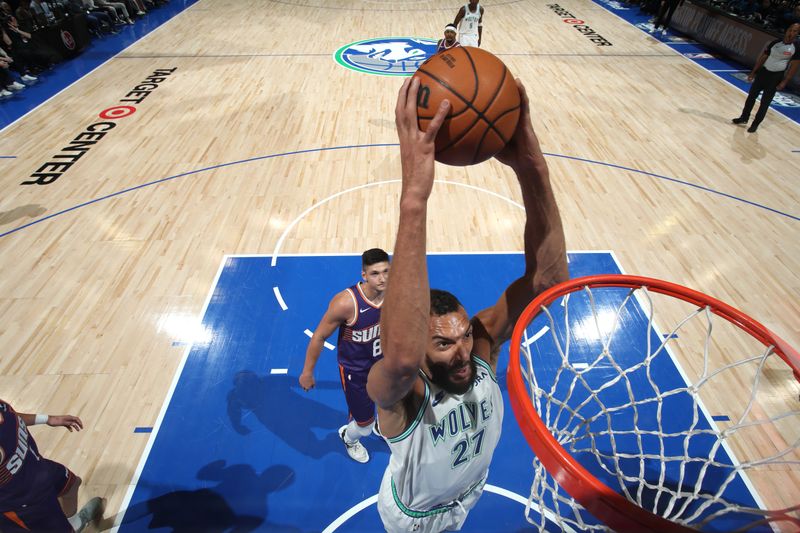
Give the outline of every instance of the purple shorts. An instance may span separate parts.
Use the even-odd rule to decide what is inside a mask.
[[[4,533],[12,532],[35,531],[62,533],[72,533],[73,530],[59,504],[58,497],[68,492],[76,480],[76,476],[62,464],[43,458],[35,464],[36,470],[30,477],[29,484],[9,498],[0,498],[0,530]]]
[[[350,416],[354,419],[359,426],[366,426],[372,423],[375,417],[375,405],[367,393],[367,380],[369,371],[363,372],[358,372],[350,371],[339,364],[340,376]]]

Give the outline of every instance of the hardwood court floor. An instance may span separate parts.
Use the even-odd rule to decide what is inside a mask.
[[[41,450],[85,477],[82,499],[96,493],[109,498],[109,515],[118,510],[149,437],[132,429],[154,426],[185,347],[173,343],[191,337],[183,325],[197,321],[223,254],[273,253],[280,241],[282,253],[358,252],[373,246],[393,248],[398,184],[356,189],[333,199],[290,226],[307,208],[344,190],[401,177],[396,146],[320,149],[396,143],[392,113],[400,79],[347,71],[332,60],[333,51],[350,42],[389,35],[438,37],[460,2],[352,0],[203,0],[3,131],[0,152],[17,158],[1,161],[0,237],[0,392],[21,411],[80,414],[87,428],[79,434],[33,429]],[[561,4],[614,44],[598,48],[540,1],[487,0],[484,47],[500,56],[529,89],[537,131],[549,163],[570,249],[612,249],[629,273],[668,279],[714,295],[752,315],[797,347],[800,343],[800,266],[798,158],[799,126],[772,111],[755,136],[728,122],[740,109],[745,95],[588,0],[570,0]],[[430,212],[429,250],[453,252],[521,250],[522,213],[503,200],[474,189],[442,184],[435,186]],[[21,185],[30,175],[157,69],[176,69],[57,181],[47,185]],[[466,184],[520,201],[513,175],[494,162],[468,168],[436,167],[439,180]],[[787,370],[771,373],[777,397],[795,409],[799,388]],[[796,470],[784,482],[787,502],[797,502],[800,485]],[[290,373],[299,374],[305,347],[298,349]]]

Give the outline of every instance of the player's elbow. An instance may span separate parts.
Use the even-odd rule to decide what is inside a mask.
[[[386,363],[386,370],[393,375],[395,379],[406,379],[417,375],[421,362],[419,357],[400,357],[387,360]]]

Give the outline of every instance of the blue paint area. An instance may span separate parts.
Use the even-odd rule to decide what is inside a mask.
[[[722,57],[721,53],[713,50],[698,42],[682,37],[675,30],[669,29],[667,36],[662,36],[660,31],[650,35],[654,38],[666,44],[675,51],[725,80],[732,83],[747,93],[751,85],[745,82],[744,78],[751,69],[735,61]],[[611,12],[645,32],[651,27],[649,23],[651,16],[612,0],[592,0],[598,5]],[[777,93],[770,106],[774,110],[784,115],[795,122],[800,124],[800,107],[790,105],[788,99],[781,98],[781,93]],[[733,103],[731,118],[737,115],[744,104],[744,96],[741,101]],[[737,70],[742,72],[738,78],[730,72],[713,72],[719,70]]]
[[[98,38],[93,36],[89,46],[77,57],[58,64],[51,70],[38,75],[39,80],[25,89],[6,99],[0,100],[0,130],[1,130],[84,76],[198,1],[199,0],[171,0],[168,4],[151,10],[144,16],[137,19],[134,25],[118,27],[121,31],[115,35],[109,35]]]
[[[152,427],[137,427],[134,429],[134,433],[151,433],[153,429]]]
[[[730,421],[730,417],[726,415],[715,415],[711,418],[715,421],[726,421],[724,422]]]
[[[273,268],[268,257],[227,258],[202,322],[212,340],[191,349],[120,528],[122,532],[183,530],[320,531],[357,504],[376,494],[390,454],[384,442],[373,435],[362,440],[372,458],[365,466],[350,460],[336,432],[348,420],[334,354],[325,349],[315,372],[317,387],[306,394],[297,384],[308,340],[303,330],[314,329],[333,294],[359,280],[359,256],[316,256],[312,257],[281,257]],[[523,269],[522,254],[438,255],[428,257],[431,285],[457,293],[471,315],[494,302],[499,294]],[[490,472],[489,483],[528,498],[532,476],[532,454],[520,432],[507,399],[502,437]],[[487,492],[468,518],[464,531],[503,532],[528,530],[521,503]],[[620,272],[609,254],[570,254],[570,268],[572,276]],[[380,520],[374,503],[344,522],[339,531],[380,531]],[[498,376],[502,390],[506,390],[507,346],[501,355]],[[278,285],[289,309],[283,312],[272,291]],[[271,368],[289,368],[289,375],[270,375]]]

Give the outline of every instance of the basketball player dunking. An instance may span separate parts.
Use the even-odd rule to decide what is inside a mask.
[[[308,345],[303,371],[299,378],[300,385],[307,391],[315,386],[313,373],[325,341],[335,330],[339,329],[337,353],[342,384],[351,419],[348,424],[338,429],[350,458],[364,464],[370,459],[367,450],[360,442],[360,438],[368,435],[372,430],[375,419],[375,405],[367,393],[366,386],[368,374],[373,364],[382,356],[380,334],[380,315],[390,267],[388,253],[378,248],[365,251],[362,255],[362,281],[338,293],[331,301],[327,310],[316,329]]]
[[[463,46],[468,46],[479,47],[482,40],[482,26],[484,10],[477,0],[469,0],[468,3],[461,7],[453,23],[458,29],[458,42]]]
[[[58,533],[80,532],[102,512],[103,502],[100,498],[92,498],[81,510],[77,511],[78,490],[82,480],[63,465],[42,457],[28,427],[35,424],[46,424],[53,427],[64,426],[70,431],[82,429],[83,425],[79,418],[71,415],[48,416],[18,413],[7,403],[0,399],[0,531],[5,533],[31,531]]]
[[[399,224],[392,267],[392,280],[387,289],[381,317],[383,359],[375,364],[369,375],[368,390],[378,407],[378,422],[392,453],[379,490],[378,510],[388,532],[459,530],[481,495],[502,427],[503,399],[495,373],[500,346],[510,338],[516,319],[536,294],[568,278],[564,235],[546,164],[532,126],[527,96],[521,83],[517,82],[522,102],[519,123],[509,144],[495,157],[514,171],[519,182],[527,218],[524,229],[525,273],[509,285],[494,305],[481,311],[472,320],[453,294],[429,289],[426,261],[427,206],[434,179],[434,140],[450,105],[445,100],[425,133],[419,130],[417,119],[418,80],[414,78],[402,84],[396,108],[396,123],[400,144],[402,175]]]

